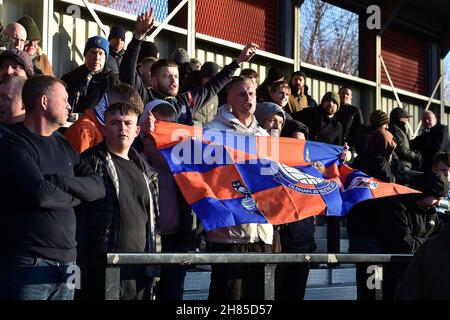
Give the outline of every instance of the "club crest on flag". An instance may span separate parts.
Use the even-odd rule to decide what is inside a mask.
[[[374,189],[378,188],[379,184],[378,182],[374,181],[372,181],[369,177],[365,177],[360,176],[356,177],[352,180],[347,189],[359,188],[363,188]]]
[[[252,198],[251,194],[247,188],[242,185],[240,181],[233,181],[232,184],[233,188],[238,192],[243,193],[244,197],[241,202],[242,207],[250,211],[254,211],[256,208],[256,201]]]
[[[278,182],[291,189],[297,192],[308,194],[327,194],[337,189],[338,185],[335,181],[329,180],[325,180],[305,173],[295,168],[279,163],[278,166],[278,170],[274,174],[274,179]],[[297,185],[301,183],[301,186]]]

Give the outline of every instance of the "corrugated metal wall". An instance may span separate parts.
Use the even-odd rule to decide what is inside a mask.
[[[388,28],[382,38],[382,55],[388,71],[394,85],[398,88],[424,95],[426,94],[426,77],[427,73],[426,69],[427,61],[427,43],[426,39],[420,37],[400,30],[396,30],[392,28]],[[383,68],[382,71],[382,84],[390,85]]]
[[[196,0],[196,31],[207,35],[233,42],[243,44],[254,42],[258,43],[262,50],[274,53],[277,53],[277,19],[278,1],[268,0],[256,0],[252,1],[234,0],[222,1]]]

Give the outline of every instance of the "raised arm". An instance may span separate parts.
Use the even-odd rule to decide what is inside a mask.
[[[240,66],[241,63],[250,61],[251,58],[255,55],[257,50],[260,47],[254,43],[248,43],[244,48],[236,59],[229,64],[224,67],[219,73],[210,79],[206,85],[197,87],[192,90],[187,92],[183,94],[187,99],[187,100],[193,102],[189,104],[193,107],[192,114],[195,114],[203,105],[207,103],[227,84],[234,73]]]
[[[135,26],[135,31],[133,37],[126,50],[121,62],[119,74],[121,81],[127,83],[136,88],[143,100],[144,104],[148,102],[149,99],[147,89],[144,85],[141,78],[137,72],[137,62],[142,42],[147,32],[150,31],[154,24],[153,11],[153,7],[147,12],[138,16]]]

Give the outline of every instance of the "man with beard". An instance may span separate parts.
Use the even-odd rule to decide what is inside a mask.
[[[304,73],[300,71],[297,71],[292,74],[289,84],[291,89],[291,94],[289,97],[288,105],[286,107],[286,111],[291,114],[300,111],[304,108],[309,107],[317,107],[317,102],[307,93],[308,89],[306,85],[306,77]]]
[[[340,102],[339,96],[334,92],[327,92],[322,98],[320,106],[317,108],[306,108],[293,114],[292,117],[296,120],[301,122],[307,126],[309,130],[309,139],[315,141],[338,145],[342,145],[342,126],[336,119],[334,116],[339,108]]]
[[[177,109],[178,123],[193,124],[192,115],[204,105],[210,101],[228,82],[241,63],[249,61],[259,47],[255,43],[250,43],[244,48],[240,54],[233,62],[226,66],[204,86],[200,86],[179,95],[179,76],[178,65],[172,60],[162,59],[154,63],[151,68],[151,75],[152,89],[146,88],[140,79],[134,84],[145,104],[155,99],[160,99],[168,101]],[[153,7],[147,12],[138,16],[136,24],[134,36],[128,46],[122,61],[120,69],[120,77],[122,81],[133,85],[132,79],[135,79],[137,61],[141,45],[146,33],[153,27],[154,22]]]

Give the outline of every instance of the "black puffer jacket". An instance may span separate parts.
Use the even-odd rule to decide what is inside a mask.
[[[97,105],[105,93],[107,93],[114,85],[119,84],[119,79],[112,71],[105,67],[102,71],[92,76],[88,86],[87,90],[84,94],[82,93],[85,82],[89,72],[85,65],[83,65],[68,73],[62,76],[61,80],[65,82],[67,86],[66,90],[67,90],[69,97],[69,102],[72,107],[72,112],[77,113],[83,113],[85,109],[90,109]]]
[[[399,121],[391,121],[389,125],[389,130],[392,134],[397,144],[396,150],[395,151],[399,160],[403,163],[404,170],[419,169],[422,159],[420,152],[410,149],[410,141],[406,131],[405,125]]]
[[[119,229],[120,215],[117,191],[119,187],[118,177],[111,156],[107,150],[105,142],[103,142],[98,145],[85,151],[82,155],[83,158],[87,159],[96,173],[103,177],[106,191],[105,198],[95,201],[84,206],[78,213],[78,238],[80,255],[86,254],[89,256],[111,252],[117,252],[117,245]],[[155,252],[156,248],[155,233],[155,227],[158,214],[158,189],[157,174],[145,161],[140,158],[138,154],[134,149],[130,149],[129,156],[135,163],[146,178],[150,195],[151,202],[147,205],[149,218],[146,249],[147,252]]]

